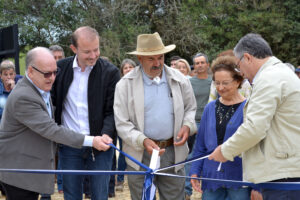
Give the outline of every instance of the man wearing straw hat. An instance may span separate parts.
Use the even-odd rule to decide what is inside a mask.
[[[190,82],[178,71],[169,67],[164,64],[164,54],[175,49],[175,45],[164,46],[164,45],[158,33],[152,34],[143,34],[137,37],[137,50],[128,54],[137,55],[140,65],[122,78],[116,86],[114,108],[116,127],[119,135],[123,141],[123,150],[145,165],[149,165],[150,160],[153,148],[159,150],[161,158],[160,167],[165,167],[185,160],[188,154],[187,138],[196,132],[196,126],[194,121],[196,109],[196,102]],[[159,192],[160,200],[175,199],[184,200],[184,191],[185,179],[175,178],[164,176],[157,176],[154,181]],[[144,176],[136,175],[128,175],[128,181],[132,200],[141,200]],[[162,172],[173,174],[184,175],[183,165],[180,165]],[[138,170],[144,170],[130,160],[126,160],[128,165],[127,170],[131,171]]]

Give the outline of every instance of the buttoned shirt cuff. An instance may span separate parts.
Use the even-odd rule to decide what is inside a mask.
[[[84,139],[83,146],[92,147],[93,146],[93,142],[94,136],[90,136],[86,135]]]
[[[144,135],[142,134],[138,136],[137,141],[138,146],[144,148],[143,142],[147,137]]]
[[[228,149],[227,148],[226,142],[225,144],[224,142],[221,146],[221,152],[224,158],[225,157],[227,160],[232,161],[234,160],[234,156],[231,154],[230,153]]]
[[[186,121],[182,124],[188,126],[190,129],[189,136],[190,136],[194,135],[197,131],[197,129],[195,123],[191,123],[191,122]]]

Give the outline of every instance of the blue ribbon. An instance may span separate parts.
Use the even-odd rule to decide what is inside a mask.
[[[142,196],[142,200],[151,200],[151,189],[153,182],[154,177],[153,170],[147,166],[141,163],[131,156],[127,154],[119,149],[114,145],[113,144],[109,144],[109,145],[134,162],[148,171],[145,172],[145,177],[143,187]]]
[[[153,183],[154,175],[153,173],[147,173],[145,176],[145,178],[143,186],[142,200],[150,200],[151,196],[151,188]]]
[[[300,182],[267,182],[263,183],[255,184],[251,182],[240,181],[234,180],[218,179],[210,178],[198,177],[182,176],[170,174],[155,172],[153,173],[156,175],[167,176],[171,176],[177,178],[187,178],[199,180],[214,182],[225,183],[230,183],[231,185],[240,186],[247,186],[256,189],[262,188],[263,189],[285,190],[300,190]]]
[[[131,160],[135,163],[142,167],[148,171],[151,171],[152,173],[153,170],[147,166],[142,163],[141,163],[137,160],[128,154],[124,152],[119,149],[113,144],[109,144],[109,145],[118,151],[125,156]]]
[[[158,172],[168,168],[173,167],[197,160],[204,159],[206,157],[197,156],[182,162],[180,162],[168,167],[158,169],[153,172],[153,170],[147,166],[141,163],[131,156],[125,153],[112,144],[110,144],[111,147],[117,150],[122,154],[127,157],[134,162],[145,169],[147,171],[112,171],[90,170],[50,170],[34,169],[36,170],[30,169],[0,169],[0,172],[17,173],[54,174],[63,174],[86,175],[104,175],[102,174],[110,175],[119,174],[126,175],[124,174],[133,175],[144,175],[145,179],[143,191],[143,200],[150,200],[150,194],[151,188],[153,181],[155,175],[167,176],[171,176],[175,178],[187,178],[200,180],[207,181],[211,181],[225,183],[230,183],[237,186],[248,186],[256,189],[258,188],[278,190],[300,190],[300,182],[268,182],[264,183],[256,184],[249,182],[238,181],[234,180],[230,180],[207,178],[198,178],[186,176],[181,176],[172,174],[160,173]]]
[[[125,175],[129,174],[134,175],[145,175],[149,172],[145,171],[114,171],[96,170],[53,170],[31,169],[0,169],[0,172],[20,173],[24,173],[43,174],[58,174],[85,175],[104,175],[102,174],[109,175],[116,175],[114,174],[121,175]]]

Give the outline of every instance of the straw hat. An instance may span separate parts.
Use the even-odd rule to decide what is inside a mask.
[[[137,41],[137,46],[136,51],[134,51],[127,54],[139,55],[143,55],[146,56],[155,55],[164,54],[173,50],[176,48],[176,45],[172,44],[173,45],[164,46],[164,45],[160,36],[156,31],[154,34],[142,34],[138,36]]]

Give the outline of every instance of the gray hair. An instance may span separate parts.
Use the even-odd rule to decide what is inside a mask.
[[[120,68],[121,76],[125,75],[123,73],[123,69],[126,64],[128,64],[134,67],[136,67],[136,64],[133,60],[129,59],[124,59],[121,64]]]
[[[268,57],[273,55],[272,51],[268,43],[263,39],[261,35],[253,33],[250,33],[241,38],[237,44],[234,49],[234,53],[237,58],[243,58],[241,57],[245,54],[243,53],[248,53],[256,58],[261,59]]]
[[[193,56],[193,64],[195,64],[195,58],[203,56],[205,59],[207,64],[208,62],[209,64],[208,56],[206,54],[202,53],[197,53],[197,54]]]
[[[13,69],[15,72],[15,65],[12,61],[8,60],[5,60],[1,62],[0,67],[0,73],[1,75],[3,71],[9,69]]]
[[[64,51],[62,47],[58,45],[53,45],[49,47],[49,50],[53,52],[55,51],[59,51],[63,53],[63,57],[64,55]]]
[[[47,48],[43,47],[36,47],[34,48],[29,51],[28,52],[26,56],[26,62],[25,60],[26,66],[26,71],[27,71],[29,66],[33,65],[35,62],[36,56],[37,58],[37,53],[42,50],[45,51],[49,52],[52,55],[51,51]]]

